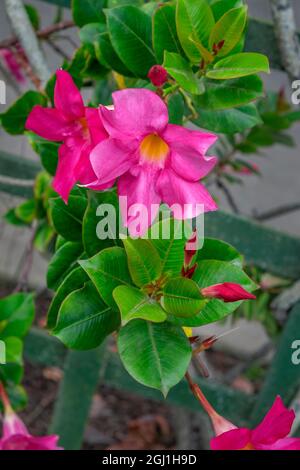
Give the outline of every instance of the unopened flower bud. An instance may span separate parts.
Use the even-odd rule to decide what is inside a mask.
[[[148,77],[154,86],[159,87],[163,86],[166,83],[168,76],[167,70],[162,66],[160,65],[156,65],[152,66],[148,73]]]

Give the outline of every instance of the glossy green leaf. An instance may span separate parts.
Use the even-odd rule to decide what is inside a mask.
[[[181,94],[177,93],[178,94],[173,94],[169,97],[168,102],[169,123],[171,124],[182,125],[183,123],[184,112],[185,106],[184,100]]]
[[[23,362],[22,357],[23,347],[23,343],[21,339],[17,337],[12,336],[3,338],[5,344],[6,354],[6,362],[4,365],[0,365],[0,376],[2,381],[7,382],[11,384],[17,384],[21,381],[23,374]]]
[[[149,240],[141,239],[142,238],[132,239],[128,238],[123,241],[128,260],[128,265],[130,274],[133,281],[138,287],[144,286],[156,280],[160,275],[162,271],[162,263],[158,253],[155,247]]]
[[[196,98],[197,105],[201,108],[209,110],[215,110],[226,109],[245,105],[263,96],[263,83],[259,76],[255,75],[244,77],[237,79],[220,81],[212,80],[206,80],[205,85],[205,92]]]
[[[56,324],[58,312],[61,305],[63,301],[71,292],[81,288],[89,279],[87,275],[83,269],[79,265],[78,268],[73,269],[66,277],[58,288],[57,292],[52,301],[48,310],[47,323],[48,328],[54,328]]]
[[[118,309],[112,294],[115,288],[120,285],[124,285],[131,286],[131,280],[129,273],[126,254],[124,249],[119,247],[114,247],[105,249],[88,260],[80,261],[80,264],[94,284],[105,303],[114,309]]]
[[[54,227],[59,234],[69,241],[81,241],[82,235],[82,222],[87,205],[87,201],[84,197],[78,196],[69,196],[67,205],[61,198],[54,198],[50,200],[51,216]]]
[[[211,4],[211,6],[214,16],[216,22],[226,13],[231,9],[239,7],[243,5],[243,0],[217,0]]]
[[[164,60],[164,67],[168,72],[184,90],[196,95],[201,93],[204,91],[201,79],[197,78],[193,71],[191,66],[183,57],[176,53],[165,51]]]
[[[98,192],[90,191],[88,195],[88,204],[83,219],[82,234],[82,238],[85,251],[90,258],[101,250],[109,247],[118,245],[118,229],[119,213],[118,198],[116,192],[112,191]]]
[[[32,294],[16,293],[0,299],[0,337],[5,338],[11,336],[22,337],[26,335],[32,323],[34,316],[34,312],[35,312],[33,296]]]
[[[111,42],[108,32],[104,32],[97,37],[95,44],[95,48],[96,56],[100,63],[101,63],[109,69],[112,69],[118,73],[125,76],[129,77],[133,76],[133,74],[122,61],[117,54],[114,49]]]
[[[231,245],[223,241],[217,239],[209,238],[205,238],[203,246],[197,253],[197,262],[204,260],[214,260],[225,261],[235,265],[242,268],[243,264],[243,258],[241,254]]]
[[[218,57],[223,57],[227,55],[237,44],[241,38],[243,32],[245,28],[247,17],[247,6],[243,6],[238,8],[234,8],[226,12],[217,22],[212,30],[210,35],[209,42],[210,50],[213,50],[213,45],[218,45],[221,41],[225,41],[223,47],[218,52]]]
[[[262,123],[260,116],[254,104],[250,104],[240,107],[231,109],[210,111],[200,108],[198,117],[193,121],[200,127],[216,132],[227,134],[232,134],[244,131]]]
[[[183,377],[187,369],[191,359],[191,348],[187,338],[182,329],[171,325],[166,322],[157,324],[138,319],[130,322],[124,327],[120,331],[118,338],[118,348],[121,359],[127,371],[136,380],[146,386],[160,390],[166,398],[170,388],[177,384]]]
[[[177,33],[182,46],[186,54],[193,64],[200,64],[201,58],[201,54],[197,48],[190,39],[191,35],[195,41],[199,41],[206,47],[208,44],[210,32],[214,26],[215,22],[211,8],[206,0],[177,0],[176,19]]]
[[[79,242],[66,242],[62,247],[57,250],[50,262],[48,266],[47,277],[47,284],[48,288],[56,290],[62,282],[68,273],[76,266],[78,258],[82,255],[83,251],[83,245]]]
[[[136,319],[142,319],[157,323],[164,322],[168,318],[166,314],[159,304],[155,300],[144,294],[140,290],[130,286],[123,286],[119,286],[114,289],[113,296],[120,310],[121,316],[121,321],[123,326],[131,320]]]
[[[193,231],[191,226],[187,220],[184,225],[181,220],[171,219],[165,219],[153,225],[149,231],[149,236],[161,259],[162,265],[162,273],[172,273],[172,275],[180,275],[181,269],[183,265],[184,257],[184,248],[186,243],[191,237]]]
[[[89,23],[104,22],[105,18],[104,17],[103,10],[106,6],[106,0],[72,0],[72,7],[73,19],[77,26],[82,26]]]
[[[82,43],[82,44],[94,47],[95,44],[100,34],[106,32],[106,25],[102,23],[97,22],[95,23],[90,23],[85,25],[80,29],[79,36]]]
[[[152,48],[152,32],[151,19],[148,15],[138,8],[131,5],[127,5],[106,11],[107,22],[111,41],[113,46],[121,60],[125,63],[129,70],[139,77],[146,77],[149,70],[157,61]]]
[[[164,58],[164,51],[173,52],[180,54],[183,52],[177,35],[175,16],[176,12],[175,5],[171,4],[166,4],[160,6],[156,11],[153,18],[153,45],[158,61],[158,63],[162,63]]]
[[[82,288],[71,293],[63,302],[59,311],[57,323],[53,332],[64,344],[73,349],[83,350],[92,349],[100,345],[105,338],[119,326],[119,317],[118,313],[112,311],[101,299],[92,282],[88,282]]]
[[[40,18],[38,10],[33,6],[30,4],[25,4],[25,9],[31,24],[35,30],[38,30],[40,27]]]
[[[255,283],[244,273],[240,267],[228,262],[216,260],[205,260],[198,262],[198,266],[193,276],[193,279],[201,289],[218,283],[229,282],[240,284],[244,289],[250,292],[254,291],[257,287]],[[211,299],[208,302],[198,315],[195,316],[184,321],[184,326],[199,326],[215,322],[224,318],[235,310],[241,305],[241,301],[229,303],[225,303],[221,300],[217,299]]]
[[[34,91],[29,91],[15,101],[1,116],[1,123],[6,132],[13,135],[23,134],[25,130],[25,124],[26,120],[34,105],[47,106],[47,101],[46,97],[42,94],[38,92]]]
[[[255,74],[261,72],[270,73],[269,64],[268,59],[264,54],[245,52],[243,53],[238,53],[220,60],[215,64],[213,69],[207,72],[207,77],[217,80],[231,79]]]
[[[161,300],[161,303],[164,309],[170,314],[179,317],[187,318],[192,317],[199,313],[204,307],[207,302],[202,296],[196,283],[192,280],[178,277],[170,279],[164,287],[163,290],[163,296]]]

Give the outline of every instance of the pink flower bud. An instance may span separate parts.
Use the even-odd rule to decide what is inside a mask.
[[[165,68],[160,65],[156,65],[152,66],[148,73],[148,77],[154,86],[159,87],[163,86],[166,82],[167,80],[168,74]]]
[[[247,291],[241,286],[238,284],[225,282],[225,283],[218,284],[214,285],[201,289],[201,292],[204,297],[221,299],[225,302],[232,302],[251,299],[255,299],[257,297]]]

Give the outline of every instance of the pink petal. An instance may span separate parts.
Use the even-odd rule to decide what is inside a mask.
[[[123,136],[138,137],[146,134],[163,131],[168,122],[168,111],[167,107],[160,97],[150,90],[144,89],[128,89],[117,91],[112,94],[114,103],[114,110],[109,110],[102,106],[100,110],[102,117],[104,126],[111,137],[120,138]]]
[[[263,420],[259,425],[252,433],[252,440],[255,446],[262,444],[267,445],[275,443],[276,441],[285,437],[290,433],[295,416],[294,411],[286,408],[281,398],[277,396],[271,408]]]
[[[56,109],[48,108],[44,108],[36,104],[33,108],[28,117],[26,121],[25,127],[26,129],[34,132],[40,136],[46,139],[53,141],[62,141],[66,136],[71,134],[75,129],[74,124],[67,121],[60,111]]]
[[[5,415],[5,417],[3,421],[3,440],[4,440],[15,434],[22,435],[27,436],[25,435],[29,435],[28,431],[25,425],[21,419],[10,409]]]
[[[249,429],[245,428],[240,428],[231,430],[220,435],[210,440],[210,445],[212,450],[241,450],[245,448],[250,443],[251,433]]]
[[[291,450],[289,451],[296,450],[300,450],[300,438],[285,438],[277,441],[273,444],[267,445],[258,445],[257,448],[259,450]]]
[[[171,144],[171,166],[174,171],[180,176],[188,180],[193,181],[198,181],[202,178],[206,176],[213,169],[217,162],[217,157],[204,157],[198,153],[188,145],[184,146],[183,144],[178,145]]]
[[[153,222],[158,212],[161,199],[155,189],[155,185],[157,177],[157,170],[151,166],[147,167],[138,167],[133,174],[128,172],[119,178],[118,185],[118,193],[120,197],[120,206],[123,222],[125,227],[128,227],[129,233],[133,236],[142,236]],[[139,227],[136,227],[137,222],[140,222]]]
[[[16,59],[14,54],[8,49],[4,49],[0,50],[0,57],[3,57],[3,59],[8,69],[16,80],[21,84],[24,84],[26,80],[25,79],[22,68],[19,63]]]
[[[214,285],[201,289],[201,292],[204,297],[213,298],[217,298],[222,300],[225,302],[233,302],[241,300],[253,299],[257,298],[255,296],[247,291],[241,286],[239,284],[226,282],[224,283]]]
[[[2,445],[1,450],[61,450],[62,448],[57,446],[58,436],[53,435],[51,436],[36,437],[28,435],[28,436],[23,435],[19,434],[11,435],[8,439],[2,439]]]
[[[188,129],[182,126],[177,125],[173,124],[169,124],[166,128],[162,136],[171,147],[174,143],[175,144],[183,146],[187,146],[202,155],[205,155],[207,151],[216,141],[218,137],[214,134],[205,132]]]
[[[81,95],[72,78],[70,74],[63,70],[57,70],[56,75],[56,81],[54,93],[54,99],[55,107],[69,120],[75,120],[79,118],[84,117],[84,104]]]
[[[85,113],[88,124],[88,126],[90,133],[93,147],[94,146],[95,146],[102,141],[108,137],[108,134],[105,129],[102,122],[98,108],[85,108]]]
[[[66,145],[62,144],[59,149],[59,153],[58,164],[55,177],[54,177],[52,185],[55,191],[61,196],[65,203],[67,203],[69,194],[73,187],[77,181],[77,175],[75,169],[79,161],[81,154],[81,147],[70,148]]]
[[[124,146],[121,141],[109,138],[98,144],[92,151],[90,155],[90,160],[94,171],[97,176],[99,184],[105,184],[113,180],[123,174],[132,166],[133,162],[132,151]]]
[[[172,169],[164,169],[161,173],[157,182],[157,191],[163,201],[170,206],[177,204],[177,207],[172,208],[173,215],[177,219],[182,219],[193,218],[204,212],[213,211],[217,209],[217,205],[216,204],[205,187],[201,183],[187,181],[180,177]]]

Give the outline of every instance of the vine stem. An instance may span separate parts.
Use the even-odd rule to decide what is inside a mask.
[[[40,30],[36,32],[36,36],[40,39],[48,39],[52,34],[68,29],[75,27],[75,25],[73,21],[64,21],[57,23],[50,26],[46,28]],[[14,36],[0,42],[0,49],[4,49],[9,48],[16,45],[19,41],[19,39],[15,36]],[[60,37],[63,39],[70,39],[68,38]],[[73,43],[73,46],[77,47],[77,45]]]
[[[17,38],[23,49],[33,70],[40,82],[40,85],[43,89],[51,75],[51,73],[45,60],[36,36],[29,19],[22,0],[5,0],[6,10],[7,14]]]

